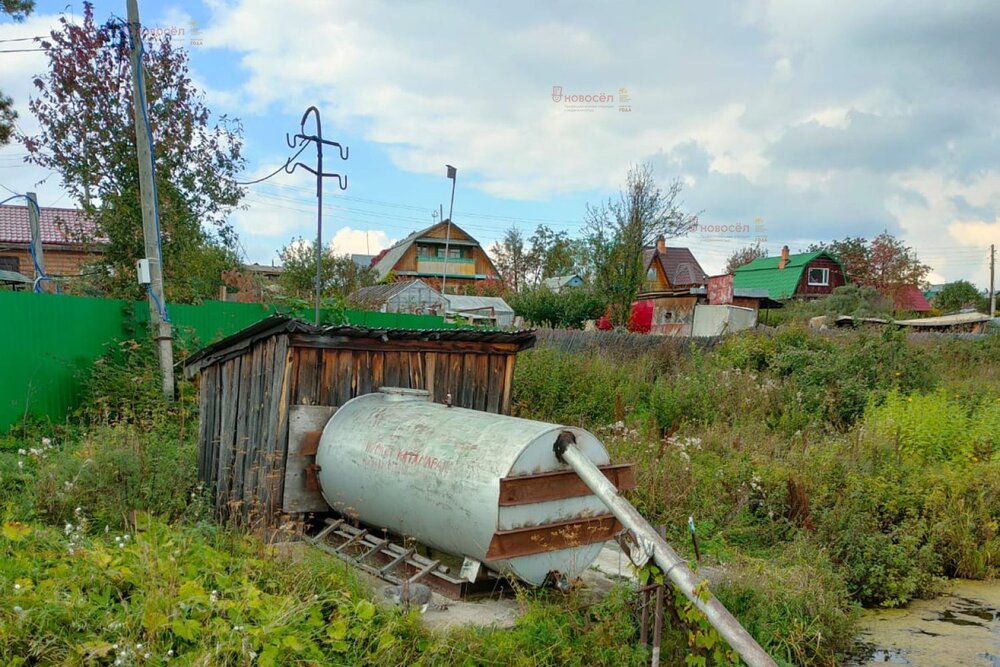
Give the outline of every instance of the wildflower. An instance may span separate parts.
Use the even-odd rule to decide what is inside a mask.
[[[21,585],[16,583],[14,585],[14,590],[17,591],[21,589]]]
[[[218,601],[218,591],[216,590],[212,590],[210,596],[210,602],[214,604]]]
[[[148,660],[151,657],[151,653],[147,652],[148,653],[145,653],[143,657]]]
[[[141,643],[136,644],[136,650],[141,650],[143,646]]]
[[[47,447],[51,445],[51,439],[47,437],[43,437],[41,441],[43,445]]]
[[[16,605],[13,607],[13,611],[18,614],[20,614],[24,612],[23,608],[22,607]]]
[[[65,524],[64,532],[66,535],[70,535],[73,530],[73,526],[70,522]]]
[[[75,508],[74,513],[74,514],[78,515],[82,512],[82,508],[78,506],[78,507]]]
[[[112,647],[113,650],[118,650],[119,647],[118,644],[114,644]]]
[[[18,461],[17,464],[19,469],[23,469],[23,463],[22,461]]]
[[[174,653],[173,649],[169,649],[171,650],[168,650],[167,655],[171,657],[175,654]]]
[[[27,451],[25,449],[21,448],[17,450],[19,455],[23,456],[27,455]]]

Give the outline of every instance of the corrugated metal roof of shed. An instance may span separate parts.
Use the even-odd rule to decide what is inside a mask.
[[[284,315],[273,315],[197,351],[183,363],[188,372],[199,370],[210,362],[211,358],[227,351],[249,346],[253,342],[275,335],[293,333],[356,338],[380,338],[384,340],[480,342],[485,343],[507,343],[516,344],[520,350],[534,346],[535,338],[534,330],[509,331],[477,329],[400,329],[361,327],[354,325],[315,326],[304,321]]]
[[[510,313],[514,312],[513,308],[500,297],[489,297],[470,295],[459,295],[447,294],[443,296],[448,301],[451,308],[457,311],[475,310],[479,309],[492,308],[497,312]]]

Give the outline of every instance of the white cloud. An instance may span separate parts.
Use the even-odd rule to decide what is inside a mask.
[[[382,230],[369,230],[353,229],[349,226],[343,226],[336,231],[329,244],[337,254],[376,254],[382,250],[391,246],[395,242]]]

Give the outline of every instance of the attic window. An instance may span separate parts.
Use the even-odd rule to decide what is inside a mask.
[[[810,268],[808,274],[808,286],[829,286],[829,268],[818,268]]]

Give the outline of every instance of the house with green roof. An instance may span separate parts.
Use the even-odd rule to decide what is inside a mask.
[[[796,298],[817,298],[829,295],[836,288],[847,284],[847,276],[843,264],[835,256],[824,250],[805,253],[789,254],[789,248],[784,246],[780,256],[759,258],[734,270],[733,289],[753,289],[766,290],[769,297],[774,300],[786,300]]]

